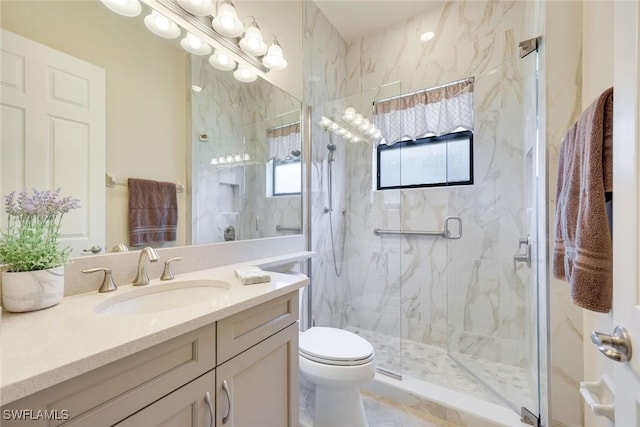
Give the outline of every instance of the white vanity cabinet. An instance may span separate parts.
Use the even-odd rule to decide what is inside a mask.
[[[160,426],[204,426],[265,427],[298,426],[298,328],[298,290],[262,303],[203,327],[21,399],[2,407],[2,426]]]
[[[216,369],[216,427],[299,427],[298,392],[298,293],[294,292],[218,322],[218,331],[217,349],[218,365]]]

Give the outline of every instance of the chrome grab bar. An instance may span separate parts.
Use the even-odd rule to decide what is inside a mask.
[[[278,225],[275,226],[276,231],[290,231],[294,232],[301,233],[301,228],[297,227],[286,227]]]
[[[460,217],[450,216],[445,219],[445,228],[441,231],[430,231],[408,230],[385,230],[377,228],[373,230],[374,235],[378,236],[385,235],[399,235],[422,236],[432,236],[441,237],[454,240],[460,239],[462,236],[462,221]],[[457,222],[457,234],[452,234],[450,226],[450,222]]]

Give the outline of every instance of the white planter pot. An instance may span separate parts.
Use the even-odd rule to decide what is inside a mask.
[[[62,300],[64,293],[64,265],[50,269],[25,272],[2,272],[2,301],[3,309],[12,312],[23,312],[39,310],[56,305]]]

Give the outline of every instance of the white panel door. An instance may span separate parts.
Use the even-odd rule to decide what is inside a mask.
[[[615,363],[615,425],[623,427],[640,426],[640,220],[640,37],[640,4],[636,2],[615,2],[614,105],[614,210],[613,223],[614,282],[613,317],[615,325],[623,326],[631,335],[632,350],[631,361],[624,363]]]
[[[1,29],[0,116],[1,137],[0,188],[2,194],[34,188],[40,190],[61,188],[61,195],[80,199],[81,208],[68,213],[62,222],[60,244],[73,247],[73,257],[88,253],[82,251],[97,245],[105,247],[105,73],[103,69],[10,32]],[[4,227],[6,218],[3,210],[1,219]]]

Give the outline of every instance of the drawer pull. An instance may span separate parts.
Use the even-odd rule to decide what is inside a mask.
[[[210,393],[207,391],[204,398],[209,410],[210,416],[210,427],[213,427],[214,423],[214,414]]]
[[[227,382],[225,379],[222,383],[222,388],[226,396],[228,404],[227,413],[223,416],[222,421],[223,424],[226,424],[231,414],[231,410],[232,408],[231,404],[231,400]]]

